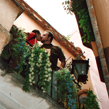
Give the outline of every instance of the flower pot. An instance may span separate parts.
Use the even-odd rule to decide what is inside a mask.
[[[79,93],[77,93],[79,100],[80,104],[84,104],[84,99],[85,101],[88,97],[87,98],[87,93],[88,89],[83,89],[77,92]]]

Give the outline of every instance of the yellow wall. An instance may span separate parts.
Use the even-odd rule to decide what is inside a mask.
[[[11,37],[10,38],[10,33],[9,32],[12,26],[14,21],[21,10],[19,10],[19,8],[14,5],[10,0],[0,0],[0,54],[2,50],[5,45],[9,42]]]
[[[94,34],[96,34],[95,38],[96,36],[96,41],[98,48],[98,50],[100,58],[101,61],[102,69],[104,76],[105,81],[108,93],[109,95],[109,81],[108,83],[109,79],[109,0],[92,0],[93,2],[93,6],[95,11],[95,15],[97,20],[98,28],[99,34],[100,32],[100,38],[102,39],[99,39],[99,35],[98,37],[97,32]],[[103,44],[103,49],[102,47]],[[95,26],[94,24],[93,26]],[[96,31],[95,29],[94,31]],[[102,41],[102,45],[101,43]]]
[[[92,0],[93,2],[94,7],[97,19],[99,29],[102,41],[104,48],[109,47],[109,0]]]
[[[4,27],[9,31],[10,30],[12,25],[13,25],[13,23],[17,16],[19,12],[19,11],[18,7],[14,6],[14,4],[8,0],[0,0],[0,24]]]
[[[11,36],[9,32],[1,25],[0,26],[0,54],[1,54],[3,47],[11,40]]]
[[[15,20],[14,24],[20,28],[25,29],[25,32],[30,32],[34,29],[36,29],[40,30],[41,33],[45,30],[42,28],[33,20],[24,12],[22,12],[24,13],[20,15],[18,19]]]

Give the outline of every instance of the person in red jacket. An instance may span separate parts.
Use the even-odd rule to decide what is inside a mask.
[[[26,43],[30,45],[31,46],[32,46],[36,43],[38,42],[36,41],[41,41],[41,34],[39,30],[34,30],[30,33],[25,33],[29,36],[26,38]]]

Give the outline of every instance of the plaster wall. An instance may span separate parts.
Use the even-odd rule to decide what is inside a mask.
[[[19,12],[19,10],[11,1],[7,0],[0,0],[0,24],[4,27],[9,31],[11,28],[13,23],[17,16]]]
[[[108,15],[109,11],[109,0],[92,0],[93,2],[94,7],[97,19],[99,29],[102,41],[104,48],[105,48],[109,47],[109,29],[108,31],[109,23],[109,13]]]
[[[24,29],[25,32],[30,32],[34,29],[40,30],[41,33],[45,30],[42,28],[32,19],[24,12],[18,17],[20,18],[18,18],[14,21],[14,25],[15,25],[20,28],[23,29]]]
[[[100,1],[96,0],[92,0],[93,2],[93,6],[89,8],[94,8],[95,12],[96,13],[92,13],[93,18],[94,17],[96,16],[96,18],[97,22],[100,35],[100,39],[97,33],[96,35],[97,32],[95,32],[96,36],[96,42],[98,47],[100,59],[102,65],[102,69],[104,73],[105,82],[107,87],[108,95],[109,93],[109,29],[108,31],[109,23],[109,13],[108,15],[109,9],[109,0],[98,0]],[[93,26],[96,30],[97,28],[95,27],[97,27],[95,23],[94,24]],[[90,2],[89,4],[91,4]],[[95,29],[94,31],[96,31]],[[103,49],[102,47],[103,45]]]
[[[0,54],[1,54],[3,47],[11,40],[11,36],[9,32],[13,24],[13,23],[20,11],[23,11],[21,9],[16,6],[9,0],[0,0]]]
[[[10,33],[1,25],[0,26],[0,55],[1,53],[3,48],[11,39]]]
[[[108,15],[109,9],[109,1],[107,0],[98,0],[100,1],[96,0],[93,0],[93,3],[96,15],[99,29],[100,31],[101,36],[104,48],[109,47],[109,30],[107,29],[109,26],[109,13]]]

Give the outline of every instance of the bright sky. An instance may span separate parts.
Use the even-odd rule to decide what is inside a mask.
[[[67,14],[64,9],[62,3],[63,2],[66,0],[23,0],[27,3],[40,15],[49,23],[60,33],[65,36],[69,35],[76,27],[76,25],[75,27],[76,23],[75,16],[73,15]]]

